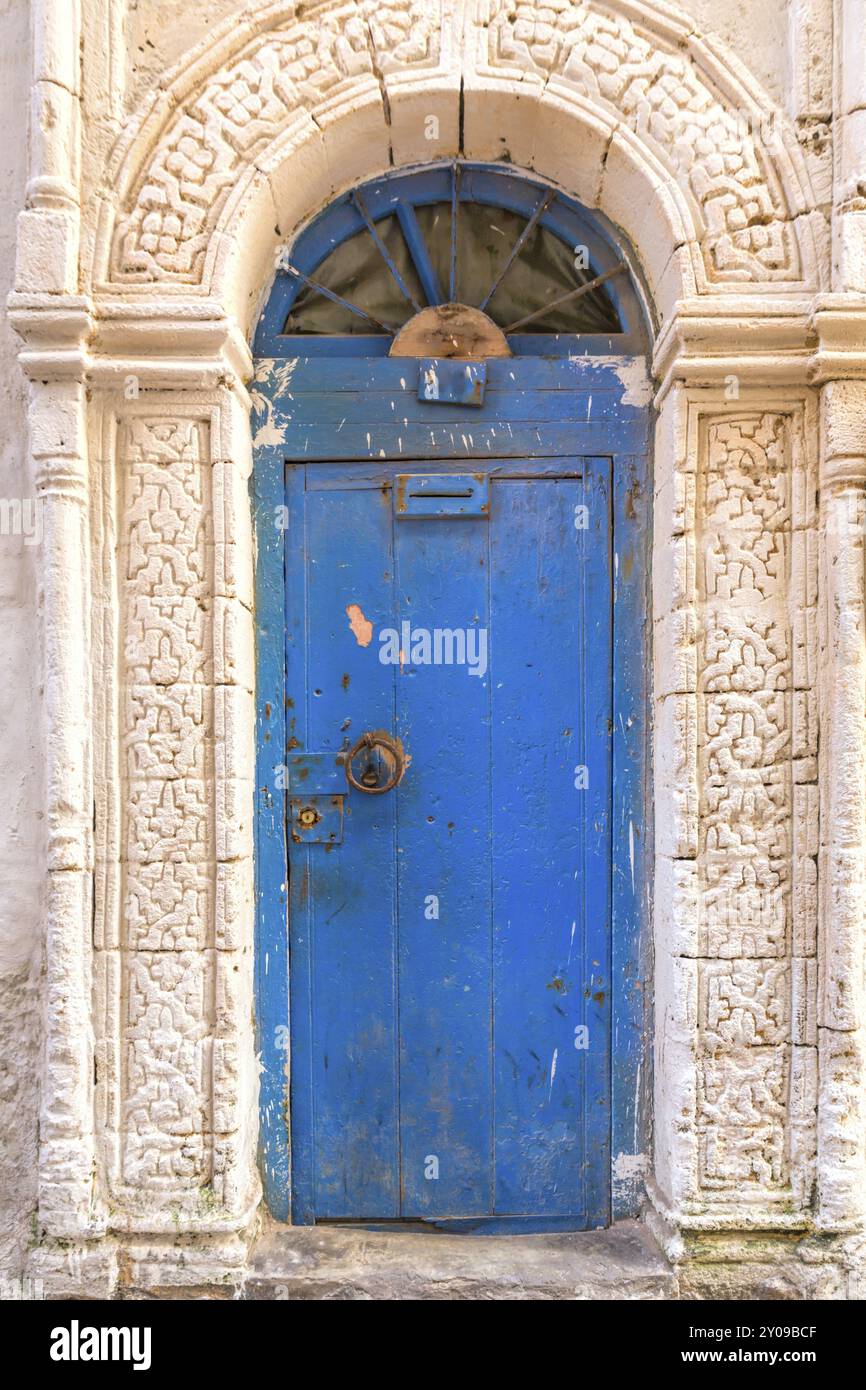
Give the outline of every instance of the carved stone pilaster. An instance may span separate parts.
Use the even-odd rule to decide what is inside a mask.
[[[759,401],[745,406],[705,403],[689,393],[677,393],[665,401],[660,450],[675,447],[674,462],[661,462],[662,487],[656,501],[680,516],[670,579],[663,553],[656,565],[657,659],[661,698],[657,718],[657,806],[677,787],[680,801],[672,830],[659,829],[660,860],[656,878],[656,938],[658,961],[657,1119],[662,1199],[684,1225],[808,1224],[815,1170],[818,790],[817,781],[815,496],[802,406]]]
[[[819,1035],[820,1041],[819,1172],[817,1216],[820,1224],[831,1229],[857,1228],[866,1217],[866,943],[866,607],[866,382],[830,381],[822,391],[821,535],[822,549],[821,583],[822,709],[821,766],[822,794]]]
[[[109,1137],[107,1152],[112,1196],[135,1229],[161,1229],[169,1219],[200,1229],[218,1228],[247,1204],[254,1189],[249,1134],[242,1131],[250,1096],[248,915],[251,871],[251,672],[245,654],[244,631],[251,623],[247,596],[236,580],[238,543],[243,541],[242,471],[232,459],[219,459],[220,411],[172,411],[167,407],[128,413],[119,423],[113,493],[117,532],[116,594],[118,629],[106,652],[116,666],[116,732],[106,728],[107,764],[114,736],[119,762],[117,786],[96,798],[108,853],[101,874],[98,977],[105,1018],[100,1104]],[[118,833],[112,860],[111,825]]]
[[[815,1000],[816,978],[817,731],[812,686],[815,664],[814,502],[808,488],[801,425],[792,415],[757,412],[706,419],[702,426],[698,481],[698,651],[697,746],[699,801],[698,856],[698,1191],[707,1203],[805,1210],[810,1200],[814,1169],[814,1115],[817,1075]]]
[[[40,1118],[39,1220],[42,1228],[55,1237],[80,1236],[93,1223],[92,1039],[90,1001],[90,945],[92,841],[89,639],[89,520],[83,386],[74,380],[31,382],[29,418],[35,489],[42,533],[42,667],[45,681],[44,730],[47,835],[45,1067]]]

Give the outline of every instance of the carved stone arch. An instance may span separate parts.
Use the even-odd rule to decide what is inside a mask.
[[[671,6],[631,0],[558,1],[542,6],[530,0],[408,0],[323,0],[307,8],[276,2],[263,13],[226,25],[179,66],[120,138],[107,171],[94,274],[103,292],[141,294],[155,284],[174,293],[211,296],[248,325],[255,281],[272,266],[273,250],[314,208],[362,177],[402,164],[462,153],[473,159],[503,159],[542,174],[621,225],[640,254],[662,315],[679,298],[773,287],[774,293],[818,288],[814,203],[793,130],[736,60]]]
[[[253,553],[250,510],[249,333],[275,267],[274,250],[334,195],[388,168],[458,155],[532,170],[622,227],[640,259],[661,325],[654,360],[658,422],[652,515],[654,630],[654,878],[656,1051],[653,1154],[620,1153],[622,1181],[647,1183],[658,1215],[681,1232],[843,1230],[864,1211],[858,1103],[862,1058],[852,1032],[862,981],[858,915],[819,867],[817,694],[819,665],[813,295],[823,284],[825,225],[792,130],[736,59],[671,6],[639,0],[321,0],[308,6],[250,1],[174,70],[123,132],[106,168],[90,275],[13,305],[31,380],[34,471],[45,496],[44,584],[52,887],[46,936],[52,994],[71,1003],[50,1013],[40,1168],[40,1222],[56,1246],[34,1253],[33,1271],[64,1274],[72,1238],[115,1279],[121,1242],[156,1266],[175,1262],[179,1231],[190,1282],[223,1279],[230,1257],[241,1270],[259,1193],[255,1164],[257,1063],[250,1025],[253,972]],[[847,650],[827,676],[839,727],[853,727],[839,673],[860,658]],[[844,430],[830,438],[841,489],[862,442]],[[829,579],[855,611],[855,579],[827,565]],[[24,214],[49,231],[64,224],[51,206]],[[859,420],[848,385],[841,383],[839,416]],[[818,940],[819,892],[828,899]]]

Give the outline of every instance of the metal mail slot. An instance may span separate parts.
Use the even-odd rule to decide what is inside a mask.
[[[489,517],[489,479],[486,474],[461,473],[457,474],[398,474],[394,493],[397,518],[412,519],[462,517]]]

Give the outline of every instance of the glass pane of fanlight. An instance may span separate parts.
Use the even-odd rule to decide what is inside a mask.
[[[413,305],[405,298],[372,237],[364,230],[335,248],[311,273],[313,279],[387,325],[399,327],[416,312]],[[305,287],[294,301],[284,327],[283,332],[330,335],[373,334],[383,331],[368,320],[329,300],[315,290]],[[388,216],[375,224],[378,234],[409,292],[422,307],[426,300],[395,216]]]
[[[503,328],[593,279],[598,272],[590,266],[581,267],[584,258],[544,226],[536,225],[487,306],[490,317]],[[460,203],[458,217],[456,300],[473,305],[480,304],[499,277],[529,219],[518,213],[480,204]],[[549,312],[526,326],[526,332],[607,333],[620,331],[618,316],[603,286]],[[441,203],[415,209],[440,286],[447,297],[450,266],[450,205]]]
[[[519,256],[488,304],[487,313],[503,328],[594,279],[598,272],[590,266],[581,269],[582,257],[545,227],[537,225],[530,234]],[[535,333],[607,333],[620,331],[618,316],[603,286],[550,310],[528,324],[524,331]]]
[[[507,327],[591,280],[599,271],[583,263],[585,254],[561,241],[551,230],[539,224],[534,228],[485,309],[499,327]],[[471,305],[480,305],[500,276],[529,220],[521,214],[480,204],[460,202],[458,218],[456,300]],[[414,312],[366,229],[334,249],[312,273],[314,279],[390,327],[399,328]],[[534,333],[608,333],[620,331],[619,319],[604,286],[535,318],[524,331]],[[332,335],[381,333],[374,324],[306,287],[294,301],[283,332]],[[451,205],[444,202],[414,208],[443,302],[448,300],[451,268]],[[427,300],[395,215],[376,222],[376,230],[414,300],[423,307]]]
[[[448,302],[450,294],[451,224],[451,208],[449,203],[437,203],[415,207],[415,213],[437,284],[441,292],[442,302]],[[459,295],[455,295],[455,299],[459,300]]]

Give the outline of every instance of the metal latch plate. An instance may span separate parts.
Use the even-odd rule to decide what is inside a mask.
[[[321,796],[346,792],[347,788],[343,758],[343,753],[327,752],[323,753],[301,752],[290,754],[287,759],[289,793],[294,796]]]
[[[487,365],[484,361],[474,362],[445,358],[420,359],[419,372],[418,399],[425,402],[436,402],[446,404],[480,407],[484,401]]]

